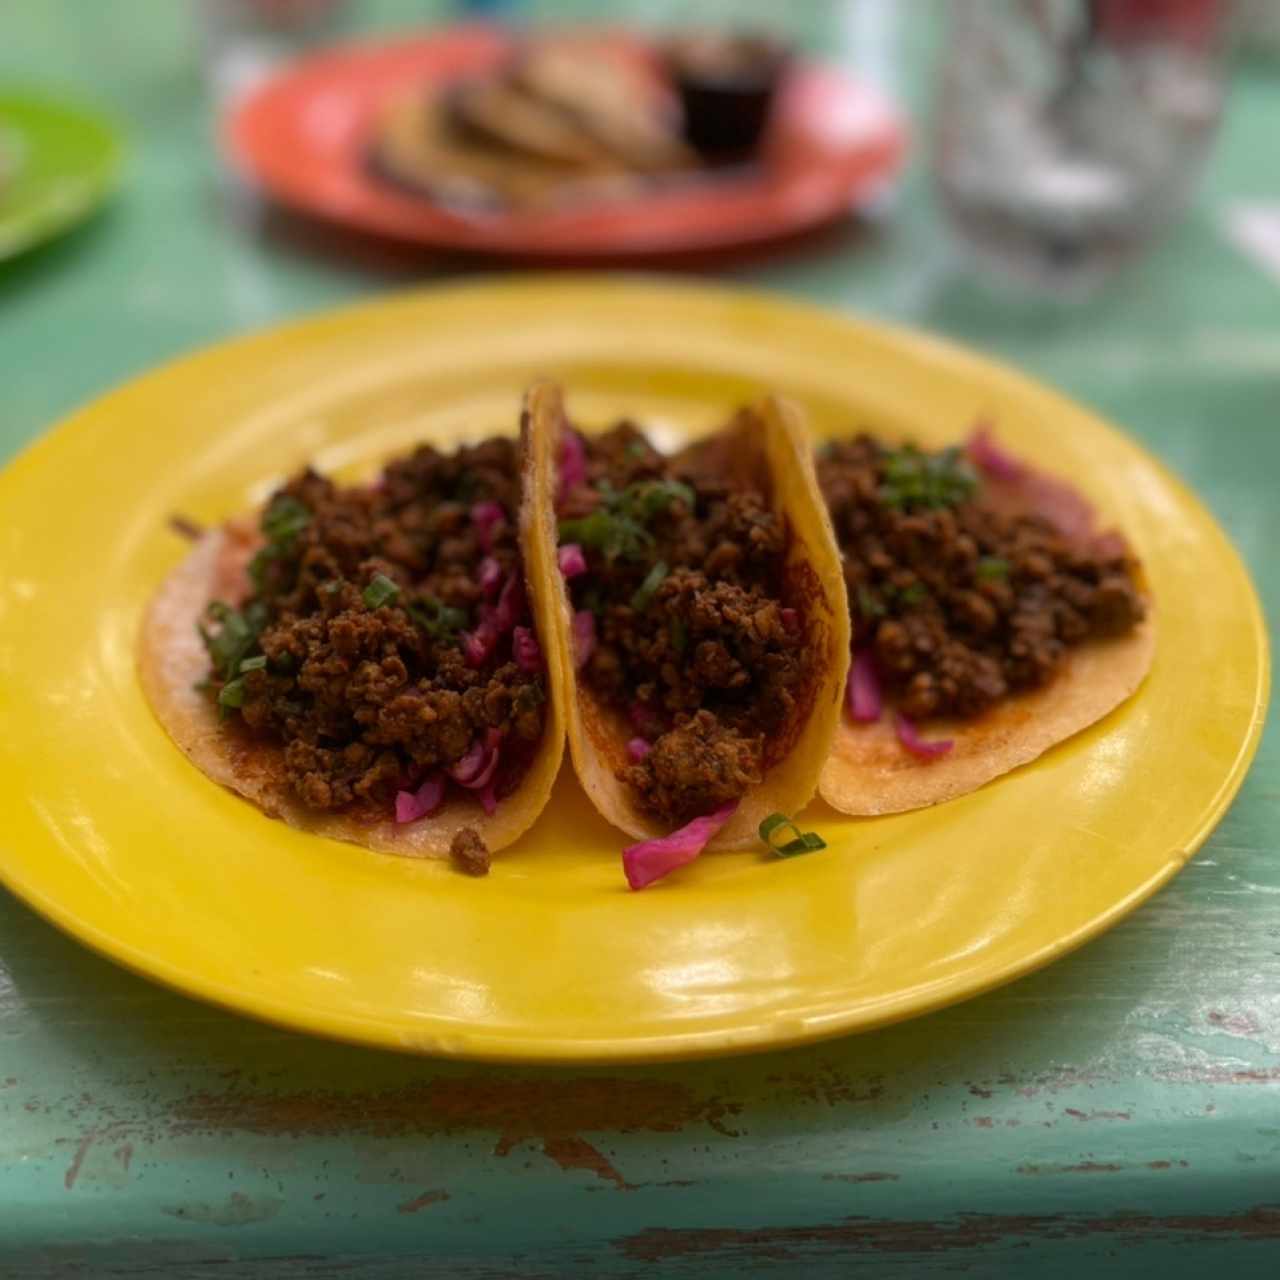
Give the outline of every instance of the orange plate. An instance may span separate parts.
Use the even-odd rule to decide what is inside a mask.
[[[520,256],[619,257],[738,247],[802,232],[839,218],[896,169],[903,147],[903,130],[886,101],[834,70],[809,63],[796,67],[780,100],[761,165],[740,174],[686,182],[623,201],[582,204],[553,211],[464,211],[401,192],[367,173],[364,152],[374,118],[384,101],[418,85],[424,88],[488,71],[510,51],[510,39],[488,27],[461,27],[420,39],[339,47],[293,65],[247,98],[226,122],[225,144],[235,166],[286,206],[357,230],[437,247]],[[640,42],[618,35],[620,45],[642,55]]]

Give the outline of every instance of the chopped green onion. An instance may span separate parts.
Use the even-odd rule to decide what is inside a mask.
[[[927,590],[921,583],[915,582],[897,592],[897,599],[902,605],[910,606],[920,603],[927,597]]]
[[[266,606],[260,601],[252,602],[242,610],[237,610],[221,601],[213,601],[207,606],[206,616],[219,625],[213,632],[197,621],[197,630],[209,654],[212,665],[224,680],[235,676],[243,659],[249,655],[266,623]]]
[[[657,590],[668,574],[669,570],[667,564],[659,560],[650,570],[638,589],[634,593],[630,602],[632,609],[638,612],[643,612],[648,606]]]
[[[263,592],[266,582],[266,575],[269,564],[281,556],[281,549],[277,544],[269,542],[263,545],[252,557],[247,568],[248,574],[257,592]]]
[[[311,521],[311,512],[300,502],[289,494],[278,494],[270,502],[261,519],[261,530],[274,543],[290,543]]]
[[[377,573],[362,594],[363,603],[371,610],[379,608],[394,601],[400,593],[400,588],[393,580],[381,573]]]
[[[218,704],[224,708],[239,708],[243,705],[245,691],[243,679],[238,677],[223,685],[218,697]]]
[[[988,581],[1001,580],[1008,577],[1010,570],[1010,565],[1008,561],[999,557],[982,557],[976,567],[976,576],[979,581]]]
[[[647,457],[650,450],[648,445],[642,440],[633,440],[626,447],[626,453],[627,457],[637,460]]]
[[[775,812],[762,821],[758,829],[760,837],[777,856],[789,857],[826,848],[826,842],[815,832],[803,832],[793,820],[782,813]],[[777,844],[776,833],[788,831],[794,832],[796,837],[783,844]]]
[[[669,624],[669,636],[673,649],[679,654],[685,651],[688,641],[688,626],[682,618],[672,618]]]
[[[881,500],[888,506],[898,509],[932,509],[955,506],[973,496],[978,486],[978,478],[959,448],[951,447],[929,455],[912,444],[886,453],[884,461],[884,482],[880,491]]]
[[[692,511],[695,504],[695,493],[690,486],[682,482],[671,480],[640,481],[627,487],[614,501],[618,509],[643,522],[647,522],[674,502],[679,501]]]
[[[248,566],[248,572],[257,592],[263,593],[267,584],[267,572],[272,562],[283,558],[292,551],[298,535],[311,522],[311,513],[303,504],[289,494],[277,494],[270,502],[261,516],[260,526],[267,540],[252,558]]]
[[[559,524],[559,540],[561,544],[572,542],[601,551],[610,559],[621,557],[632,559],[641,557],[654,539],[633,516],[599,508],[585,517],[563,520]]]
[[[691,487],[677,480],[638,481],[619,493],[603,483],[596,487],[601,505],[587,516],[559,521],[559,543],[575,542],[601,551],[611,559],[620,557],[634,559],[641,558],[654,541],[645,525],[675,501],[682,502],[692,510],[696,495]]]
[[[885,607],[869,588],[864,585],[860,584],[857,588],[857,598],[859,613],[866,619],[881,617],[885,614]]]
[[[326,596],[336,595],[341,588],[344,580],[340,578],[335,578],[321,583],[317,589],[318,594]]]
[[[571,542],[602,548],[613,532],[613,521],[606,510],[599,508],[586,516],[560,520],[559,525],[559,535],[558,540],[560,545]]]
[[[262,654],[243,659],[239,665],[239,670],[242,674],[249,671],[264,669],[267,665],[267,657]]]
[[[406,608],[413,620],[429,634],[436,638],[443,638],[462,630],[468,623],[468,614],[462,609],[445,605],[434,597],[424,596],[421,600],[410,603]]]

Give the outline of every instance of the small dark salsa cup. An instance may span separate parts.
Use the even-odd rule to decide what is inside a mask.
[[[665,64],[683,109],[683,134],[691,146],[708,161],[719,162],[745,159],[759,148],[790,57],[788,46],[773,37],[748,33],[694,31],[671,38],[664,46]]]

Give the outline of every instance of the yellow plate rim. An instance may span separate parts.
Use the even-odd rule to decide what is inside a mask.
[[[890,343],[1036,392],[1091,418],[1100,430],[1123,438],[1170,489],[1198,510],[1220,539],[1231,568],[1246,592],[1257,675],[1255,712],[1213,800],[1183,843],[1185,859],[1168,863],[1086,923],[974,981],[962,977],[910,989],[867,1009],[833,1013],[779,1036],[763,1026],[600,1039],[541,1040],[517,1034],[480,1035],[453,1044],[448,1040],[405,1043],[377,1015],[366,1018],[281,1001],[180,968],[66,909],[33,879],[17,873],[9,858],[0,858],[0,882],[53,924],[113,962],[180,993],[286,1028],[362,1045],[478,1061],[565,1064],[652,1062],[716,1057],[788,1047],[869,1030],[934,1011],[999,987],[1046,965],[1105,932],[1167,884],[1203,844],[1240,789],[1261,739],[1270,687],[1270,652],[1264,613],[1245,564],[1226,533],[1187,485],[1142,445],[1089,410],[1001,362],[940,337],[736,285],[707,285],[645,273],[615,275],[532,273],[493,281],[419,289],[331,310],[261,329],[183,355],[116,387],[62,421],[18,453],[0,472],[0,499],[65,436],[82,428],[95,414],[142,384],[279,341],[307,340],[327,328],[422,304],[428,297],[438,304],[483,293],[493,297],[595,294],[603,287],[611,291],[660,291],[673,299],[719,297],[786,317],[788,313]]]

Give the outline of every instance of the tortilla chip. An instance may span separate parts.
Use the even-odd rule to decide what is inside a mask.
[[[849,656],[849,622],[844,583],[830,521],[818,490],[810,444],[796,408],[769,397],[735,421],[733,447],[728,453],[740,468],[763,471],[774,507],[787,515],[792,534],[788,560],[787,602],[802,611],[807,643],[815,653],[814,678],[781,746],[783,753],[759,786],[746,793],[734,815],[707,848],[744,848],[758,844],[758,824],[773,812],[797,813],[812,799],[839,720]],[[554,588],[543,600],[547,613],[537,615],[543,635],[553,637],[562,672],[570,750],[581,785],[604,818],[630,835],[644,839],[667,833],[640,809],[616,774],[627,765],[626,742],[634,734],[622,717],[599,702],[577,678],[572,649],[570,596],[556,565],[557,531],[555,504],[559,443],[567,423],[560,388],[544,382],[527,393],[524,423],[531,436],[537,530],[543,544],[534,563],[551,565]],[[693,449],[715,448],[720,442],[714,440]]]
[[[143,690],[157,718],[181,750],[208,777],[246,798],[267,814],[304,831],[354,843],[379,852],[409,857],[447,857],[453,836],[464,827],[474,828],[492,853],[513,842],[531,826],[547,803],[564,752],[564,696],[559,665],[548,656],[546,719],[542,742],[517,790],[500,800],[491,816],[470,793],[462,797],[453,788],[436,814],[403,825],[387,817],[319,813],[297,803],[287,786],[280,745],[251,739],[231,721],[223,721],[210,699],[193,688],[209,672],[209,660],[195,627],[209,601],[216,598],[238,603],[247,593],[246,565],[259,539],[248,522],[234,521],[205,535],[164,582],[147,609],[139,639],[138,668]],[[525,454],[525,495],[520,514],[520,531],[527,588],[535,621],[546,614],[547,573],[531,571],[530,549],[540,554],[531,537],[532,504],[528,501],[530,460]]]

